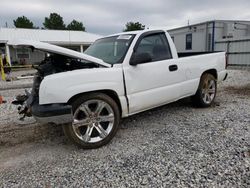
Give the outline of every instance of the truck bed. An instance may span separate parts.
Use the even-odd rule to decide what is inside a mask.
[[[216,53],[221,52],[223,51],[212,51],[214,52],[208,51],[204,51],[206,52],[181,52],[177,53],[179,58],[191,56],[202,55]]]

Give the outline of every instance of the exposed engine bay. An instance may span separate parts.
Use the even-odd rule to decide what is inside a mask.
[[[101,66],[97,64],[89,62],[84,62],[78,59],[73,58],[62,55],[57,54],[53,54],[48,56],[37,66],[33,66],[33,68],[37,70],[37,72],[34,76],[33,81],[33,86],[31,92],[27,90],[25,90],[25,94],[18,95],[14,101],[11,103],[18,106],[18,112],[21,116],[20,120],[24,120],[24,119],[27,115],[28,117],[32,116],[31,106],[35,101],[39,104],[39,88],[42,81],[46,76],[53,74],[80,69],[84,69],[97,68]]]
[[[93,63],[83,62],[79,60],[61,55],[55,54],[54,54],[45,58],[44,61],[41,62],[38,67],[34,67],[38,72],[38,76],[43,77],[47,76],[48,75],[63,72],[75,70],[79,69],[92,68],[97,68],[101,65],[98,65]]]

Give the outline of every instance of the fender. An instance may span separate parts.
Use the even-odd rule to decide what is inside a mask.
[[[39,104],[41,105],[45,104],[60,103],[67,103],[70,98],[76,95],[81,93],[94,91],[99,90],[111,90],[117,93],[118,97],[124,97],[124,90],[122,72],[122,68],[95,68],[93,69],[87,69],[71,71],[50,75],[44,78],[44,79],[41,83],[39,91]]]

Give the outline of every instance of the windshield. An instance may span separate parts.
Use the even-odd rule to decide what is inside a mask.
[[[100,39],[93,43],[84,53],[103,60],[103,61],[107,63],[112,64],[122,63],[122,62],[131,43],[134,37],[134,35],[128,34],[124,34],[122,35],[105,38]]]

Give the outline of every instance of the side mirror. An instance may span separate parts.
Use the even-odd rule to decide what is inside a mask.
[[[151,62],[152,60],[152,58],[150,54],[148,53],[134,53],[131,58],[130,61],[130,65],[135,66],[135,65],[144,63]]]

